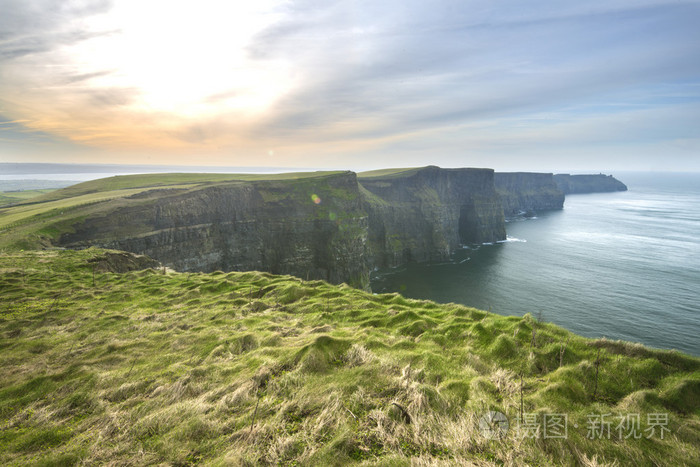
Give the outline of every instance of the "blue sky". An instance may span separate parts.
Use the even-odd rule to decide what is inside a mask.
[[[700,1],[613,0],[580,2],[524,1],[260,1],[256,2],[203,0],[195,2],[116,0],[0,0],[0,162],[74,162],[306,167],[363,169],[423,165],[492,167],[501,170],[578,171],[651,170],[700,170]]]

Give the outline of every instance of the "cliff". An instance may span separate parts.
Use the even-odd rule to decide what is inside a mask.
[[[598,174],[588,175],[557,174],[553,176],[556,183],[565,194],[574,194],[589,193],[604,192],[627,191],[627,186],[623,183],[616,179],[611,175]]]
[[[38,197],[14,207],[0,209],[0,245],[20,249],[55,246],[77,249],[94,246],[148,255],[174,270],[207,272],[256,270],[339,283],[344,282],[363,289],[369,288],[369,270],[378,267],[390,267],[411,262],[447,260],[461,245],[499,241],[506,238],[504,216],[562,207],[564,196],[551,174],[525,173],[497,173],[490,169],[443,169],[431,166],[411,169],[391,169],[357,174],[348,171],[266,175],[240,174],[164,174],[115,177],[83,183]],[[569,184],[580,186],[591,177],[599,183],[620,182],[605,176],[565,176]]]
[[[551,173],[536,173],[517,172],[513,173],[495,173],[494,180],[496,190],[501,198],[504,214],[507,218],[519,215],[531,215],[538,211],[562,209],[565,197],[563,192],[557,185]]]
[[[446,169],[427,168],[363,173],[360,183],[354,172],[307,174],[295,178],[271,180],[235,180],[182,187],[176,185],[137,191],[131,195],[106,201],[85,215],[75,214],[54,244],[69,248],[96,246],[145,254],[178,271],[231,271],[258,270],[338,283],[345,282],[366,290],[369,286],[369,271],[376,267],[394,266],[408,262],[447,259],[461,244],[491,242],[505,238],[505,225],[500,199],[495,192],[492,169]],[[124,185],[123,179],[109,182]]]
[[[334,283],[347,282],[359,288],[369,288],[369,269],[366,257],[367,219],[354,172],[345,172],[291,180],[238,181],[188,189],[151,190],[109,203],[104,209],[72,227],[74,231],[62,235],[57,242],[62,247],[77,248],[97,246],[145,254],[178,271],[257,270],[280,274],[289,274],[308,279],[322,279]]]
[[[411,261],[443,260],[448,258],[461,244],[491,242],[506,238],[503,212],[499,198],[494,188],[493,169],[446,169],[430,166],[424,168],[405,170],[368,172],[359,174],[360,189],[365,199],[369,222],[369,255],[371,264],[376,267],[392,267]]]

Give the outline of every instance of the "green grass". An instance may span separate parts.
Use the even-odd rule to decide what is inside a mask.
[[[55,191],[32,201],[43,202],[76,197],[94,193],[133,189],[149,189],[162,187],[183,186],[194,186],[204,184],[210,184],[233,181],[293,180],[342,173],[339,171],[334,172],[296,172],[273,174],[234,174],[212,173],[174,173],[115,176],[81,183]]]
[[[141,192],[145,190],[144,188],[138,188],[134,189],[128,189],[104,191],[75,196],[68,198],[63,198],[52,201],[34,202],[30,204],[25,204],[12,207],[4,211],[0,211],[0,228],[14,224],[33,217],[52,212],[60,213],[60,211],[85,205],[109,200],[119,198],[127,197]]]
[[[20,190],[0,192],[0,208],[7,205],[14,204],[34,198],[41,195],[44,195],[55,190],[53,189],[35,189],[31,190]]]
[[[416,168],[400,168],[380,169],[371,171],[367,171],[358,173],[358,178],[399,178],[409,176],[415,174],[426,167],[418,167]]]
[[[97,271],[93,278],[92,259],[106,254],[100,249],[77,251],[35,251],[0,254],[0,462],[4,465],[88,464],[329,465],[461,465],[471,463],[483,465],[594,465],[617,462],[621,465],[696,465],[700,459],[700,359],[623,342],[586,339],[530,317],[503,317],[459,305],[410,300],[396,294],[373,295],[348,287],[257,272],[191,274],[148,270],[119,273]],[[568,438],[522,438],[512,428],[502,440],[486,440],[478,429],[479,417],[490,410],[502,411],[515,426],[521,407],[541,431],[546,414],[567,414]],[[615,429],[625,415],[639,415],[639,440]],[[588,439],[605,413],[604,421],[611,421],[611,437]],[[663,440],[658,427],[650,437],[650,419],[665,417]]]

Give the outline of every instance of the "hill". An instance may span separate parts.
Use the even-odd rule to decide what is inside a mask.
[[[586,339],[530,317],[504,317],[458,305],[406,299],[397,294],[373,295],[350,287],[257,272],[178,273],[159,267],[145,258],[108,250],[89,249],[0,253],[0,462],[4,465],[134,464],[283,465],[541,465],[618,463],[622,465],[697,465],[700,461],[700,359],[623,342]],[[508,430],[500,417],[489,412],[503,413],[509,422]]]

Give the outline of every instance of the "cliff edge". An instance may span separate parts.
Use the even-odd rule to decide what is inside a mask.
[[[308,174],[288,174],[287,178],[259,179],[252,177],[209,182],[200,174],[193,184],[183,186],[184,176],[165,175],[160,178],[128,178],[106,179],[104,183],[119,190],[109,192],[111,197],[94,192],[99,183],[75,188],[69,195],[101,200],[69,212],[49,228],[60,233],[51,240],[52,245],[75,249],[94,246],[148,255],[168,267],[181,271],[237,271],[256,270],[339,283],[345,282],[362,289],[369,289],[369,272],[374,268],[400,265],[412,261],[445,260],[463,244],[491,242],[505,239],[505,225],[501,200],[494,186],[494,172],[490,169],[443,169],[433,166],[415,169],[400,169],[358,174],[351,172],[324,172]],[[170,177],[171,185],[144,187],[144,182],[159,183]]]
[[[496,173],[491,169],[462,168],[448,169],[430,166],[410,169],[388,169],[357,174],[349,171],[260,175],[250,174],[151,174],[114,177],[82,183],[37,197],[9,208],[0,208],[0,247],[19,249],[62,247],[73,249],[100,247],[146,255],[175,270],[204,272],[256,270],[349,284],[362,289],[369,289],[369,273],[373,268],[392,267],[411,262],[447,260],[462,245],[495,242],[506,238],[505,217],[563,207],[564,193],[557,184],[563,184],[569,193],[626,189],[618,180],[601,175],[577,176],[534,173]]]
[[[99,214],[93,214],[73,226],[73,231],[59,236],[58,245],[69,248],[96,246],[145,254],[179,271],[234,271],[257,270],[280,274],[289,274],[308,279],[320,279],[335,283],[346,282],[356,287],[365,289],[369,288],[369,269],[366,258],[367,217],[359,191],[355,172],[342,172],[288,180],[235,181],[190,189],[150,190],[106,204]]]
[[[450,169],[430,166],[416,169],[403,169],[368,172],[357,174],[366,205],[369,225],[369,258],[374,267],[392,267],[412,261],[431,261],[447,259],[462,244],[491,242],[506,239],[503,210],[493,182],[494,173],[492,169],[474,169],[470,168]]]
[[[555,174],[554,180],[561,190],[566,194],[578,194],[589,193],[606,192],[627,191],[627,186],[623,183],[610,175],[598,174],[586,175]]]

